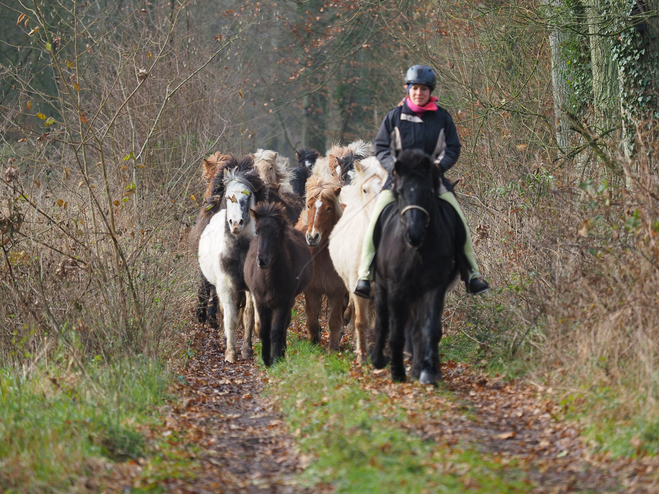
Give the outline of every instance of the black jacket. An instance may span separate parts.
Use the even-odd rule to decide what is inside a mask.
[[[449,113],[441,107],[436,111],[426,111],[419,118],[404,102],[402,106],[396,107],[386,115],[375,139],[375,149],[378,160],[389,173],[391,179],[395,160],[392,155],[391,147],[392,135],[395,127],[399,128],[403,149],[419,149],[424,151],[434,159],[439,166],[442,173],[451,168],[456,162],[460,154],[461,146],[455,125]]]

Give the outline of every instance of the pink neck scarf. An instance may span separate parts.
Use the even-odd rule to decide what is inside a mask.
[[[411,101],[409,97],[406,97],[406,102],[409,108],[414,112],[418,114],[421,114],[427,111],[436,111],[438,108],[436,104],[438,98],[434,96],[431,96],[429,102],[423,106],[419,106],[415,104]]]

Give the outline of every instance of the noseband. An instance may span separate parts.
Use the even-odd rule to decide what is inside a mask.
[[[407,211],[409,211],[415,209],[422,211],[426,216],[425,228],[426,227],[427,227],[430,221],[430,213],[424,208],[420,206],[416,205],[409,205],[405,207],[401,211],[400,215],[402,219],[404,215]]]

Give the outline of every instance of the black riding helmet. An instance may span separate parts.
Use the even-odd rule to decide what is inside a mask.
[[[431,92],[435,89],[436,83],[436,77],[434,71],[430,67],[422,65],[414,65],[407,70],[405,81],[407,85],[419,84],[427,86],[430,88]]]

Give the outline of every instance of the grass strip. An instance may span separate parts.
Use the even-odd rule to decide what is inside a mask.
[[[303,475],[310,484],[321,482],[331,483],[339,493],[362,493],[367,492],[390,493],[467,493],[518,493],[530,491],[530,486],[519,472],[520,480],[510,478],[510,469],[504,474],[501,465],[487,459],[479,452],[459,446],[440,445],[432,441],[426,441],[404,430],[405,414],[390,404],[386,396],[367,393],[349,375],[350,357],[324,354],[319,348],[299,339],[289,346],[286,360],[275,365],[269,372],[268,390],[279,404],[286,420],[298,441],[302,452],[314,458]]]
[[[93,363],[87,368],[88,379],[62,362],[32,371],[27,377],[15,369],[6,368],[0,369],[0,491],[29,493],[72,492],[85,489],[80,485],[96,475],[102,462],[136,460],[145,456],[147,447],[138,427],[154,420],[153,414],[166,397],[168,374],[158,363],[144,359],[135,359],[106,366]]]

